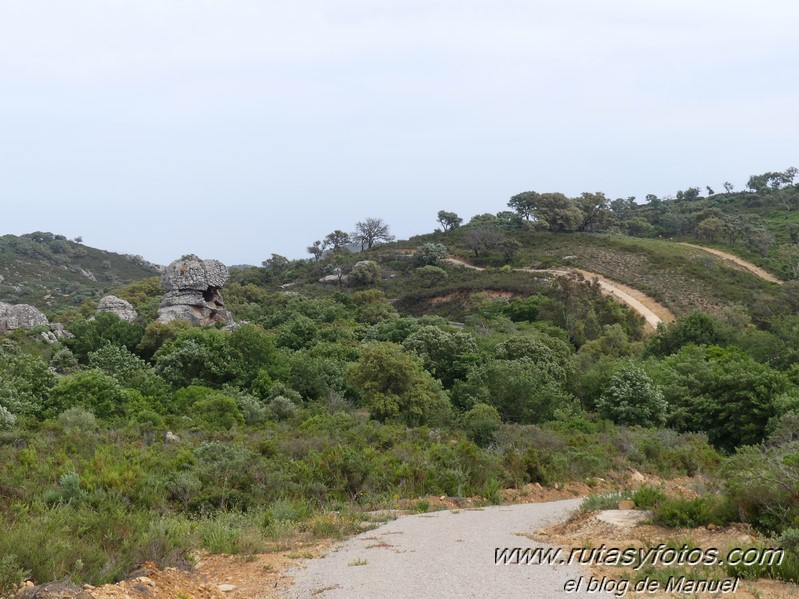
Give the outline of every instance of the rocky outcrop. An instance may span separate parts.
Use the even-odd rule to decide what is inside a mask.
[[[39,327],[48,327],[49,330],[40,332],[40,337],[47,342],[54,343],[63,339],[73,337],[71,333],[65,329],[61,323],[50,323],[45,315],[35,307],[25,304],[11,304],[0,302],[0,335],[18,329],[33,329]]]
[[[49,331],[45,331],[40,334],[40,337],[44,340],[50,343],[55,343],[61,340],[74,337],[74,335],[65,329],[64,325],[59,323],[49,323]]]
[[[137,320],[138,314],[130,303],[125,300],[113,295],[109,295],[102,298],[99,302],[96,310],[97,314],[104,313],[110,313],[115,315],[121,319],[129,322],[133,322]]]
[[[161,286],[166,292],[158,312],[158,321],[164,323],[176,320],[185,320],[197,325],[212,325],[218,323],[230,324],[232,319],[224,304],[221,289],[229,278],[228,269],[218,260],[203,260],[194,255],[189,255],[173,262],[165,268],[161,276]]]
[[[8,332],[19,328],[26,329],[31,329],[40,326],[48,326],[49,322],[46,316],[35,307],[25,304],[16,304],[16,305],[0,302],[0,334]]]

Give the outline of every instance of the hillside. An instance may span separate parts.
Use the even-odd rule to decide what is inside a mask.
[[[71,305],[78,305],[87,299],[95,297],[123,285],[152,276],[159,272],[157,267],[138,256],[123,255],[94,248],[67,239],[63,236],[45,232],[36,232],[20,236],[8,235],[0,236],[0,301],[11,303],[27,303],[44,310]]]
[[[155,321],[163,293],[149,265],[42,233],[3,240],[3,269],[30,297],[44,300],[73,336],[51,344],[34,329],[11,331],[0,345],[0,437],[0,516],[1,594],[27,579],[37,583],[66,579],[98,586],[158,568],[189,567],[198,555],[238,554],[237,563],[271,565],[283,555],[354,534],[375,515],[403,509],[423,513],[435,505],[486,505],[579,485],[582,494],[620,488],[638,506],[651,508],[665,529],[746,524],[763,535],[794,534],[799,472],[792,461],[799,408],[797,318],[791,280],[781,285],[749,265],[676,240],[626,235],[616,230],[550,231],[512,215],[481,215],[463,225],[402,241],[378,243],[357,254],[346,251],[348,234],[335,230],[336,248],[313,244],[310,260],[293,260],[274,254],[260,266],[235,268],[221,291],[238,327],[192,326],[187,320]],[[134,322],[95,312],[89,301],[77,309],[64,309],[109,287],[139,312]],[[631,490],[627,481],[659,480],[702,476],[697,498],[669,497],[657,486]],[[588,504],[618,506],[618,493],[588,500]],[[767,576],[794,576],[787,567]],[[653,316],[669,323],[653,330]]]

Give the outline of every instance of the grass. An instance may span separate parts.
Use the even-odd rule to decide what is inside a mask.
[[[365,559],[358,559],[351,562],[347,565],[350,566],[362,566],[367,565],[368,561]]]

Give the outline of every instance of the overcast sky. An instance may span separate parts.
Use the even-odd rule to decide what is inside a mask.
[[[273,252],[303,258],[306,245],[336,228],[351,230],[358,219],[382,216],[400,238],[433,230],[438,209],[452,210],[464,217],[505,209],[509,196],[522,191],[603,191],[611,197],[666,195],[691,186],[720,188],[725,180],[741,188],[751,174],[798,165],[799,131],[799,5],[796,1],[674,0],[368,0],[0,0],[0,234],[47,230],[73,237],[82,234],[86,244],[166,263],[188,252],[230,263],[259,263]]]

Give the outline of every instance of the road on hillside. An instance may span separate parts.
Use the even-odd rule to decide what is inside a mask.
[[[754,274],[764,280],[782,285],[784,282],[765,270],[739,257],[724,251],[716,249],[683,242],[679,244],[700,250],[713,254],[726,260],[730,261]]]
[[[572,597],[605,598],[613,595],[587,591],[586,587],[591,576],[586,570],[570,565],[495,564],[495,548],[547,547],[524,536],[563,520],[580,504],[579,498],[545,503],[498,506],[474,510],[444,511],[401,517],[349,540],[334,548],[323,558],[307,561],[301,569],[287,573],[295,578],[293,586],[283,592],[286,599],[317,597],[321,599],[444,599],[453,598],[506,599]],[[583,576],[581,591],[566,594],[564,587],[569,580],[578,580]]]
[[[643,317],[649,330],[655,330],[661,322],[666,324],[676,319],[675,315],[667,308],[649,296],[635,289],[594,273],[574,268],[562,269],[541,269],[515,268],[513,272],[522,272],[534,274],[548,274],[556,276],[573,276],[578,274],[589,280],[597,279],[602,293],[627,306]],[[475,270],[485,270],[457,259],[449,258],[444,261]]]

